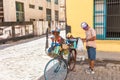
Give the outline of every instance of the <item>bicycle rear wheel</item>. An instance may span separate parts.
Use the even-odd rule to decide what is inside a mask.
[[[76,60],[76,54],[77,54],[75,49],[71,49],[69,54],[68,57],[68,62],[69,70],[71,70],[71,71],[75,68]]]
[[[55,59],[51,59],[47,64],[44,70],[44,74],[45,80],[65,80],[66,79],[68,70],[67,65],[64,59],[63,59],[53,58]]]

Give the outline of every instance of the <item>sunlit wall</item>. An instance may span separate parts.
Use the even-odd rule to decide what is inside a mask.
[[[73,36],[78,37],[85,37],[85,34],[83,30],[82,31],[80,24],[81,26],[81,22],[86,22],[90,25],[89,26],[93,27],[93,0],[66,0],[66,8],[67,20],[67,24],[71,26],[71,31],[73,35]]]

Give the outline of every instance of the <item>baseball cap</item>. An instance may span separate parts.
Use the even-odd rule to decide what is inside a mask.
[[[82,22],[81,25],[82,28],[84,29],[88,27],[88,24],[86,22]]]

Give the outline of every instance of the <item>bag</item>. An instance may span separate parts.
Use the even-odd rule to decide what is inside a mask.
[[[55,46],[51,53],[50,52],[51,56],[49,56],[53,58],[58,56],[59,54],[59,52],[61,48],[60,46]]]
[[[53,54],[57,54],[58,55],[60,50],[60,46],[56,46],[53,51]]]
[[[79,51],[83,51],[84,49],[83,41],[79,38],[78,40],[77,47],[78,52]]]
[[[67,49],[70,47],[66,44],[62,44],[62,49],[66,50]]]

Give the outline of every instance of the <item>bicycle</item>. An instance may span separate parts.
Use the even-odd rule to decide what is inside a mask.
[[[68,70],[72,71],[75,67],[76,60],[76,56],[77,52],[76,54],[75,44],[76,40],[74,43],[74,44],[73,46],[70,42],[71,45],[68,46],[67,44],[63,44],[61,45],[62,49],[63,50],[59,49],[58,50],[59,46],[56,46],[53,52],[55,53],[54,56],[55,54],[55,58],[51,59],[46,65],[44,71],[44,76],[45,80],[65,80],[67,78]],[[63,57],[64,54],[68,54],[68,57],[66,61]]]
[[[71,70],[72,71],[75,67],[76,62],[77,50],[76,52],[77,44],[77,38],[75,39],[70,39],[66,40],[69,42],[69,52],[70,52],[68,56],[68,64],[69,70]]]

